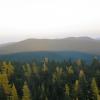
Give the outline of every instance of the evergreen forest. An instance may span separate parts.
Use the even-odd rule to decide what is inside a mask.
[[[94,57],[91,63],[88,64],[84,61],[80,59],[74,60],[76,61],[71,61],[71,59],[67,60],[60,61],[50,60],[46,57],[41,60],[34,60],[30,62],[24,62],[18,61],[20,62],[14,61],[8,61],[10,60],[5,61],[1,60],[0,63],[0,100],[100,100],[100,61],[98,58]]]

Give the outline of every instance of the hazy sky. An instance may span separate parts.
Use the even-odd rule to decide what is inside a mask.
[[[89,36],[95,38],[100,38],[100,0],[0,0],[0,43],[2,43],[12,41],[16,41],[28,38],[62,38],[72,36]]]

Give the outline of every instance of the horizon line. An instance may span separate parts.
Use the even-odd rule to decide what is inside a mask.
[[[95,38],[88,36],[68,36],[70,37],[57,38],[36,38],[38,37],[34,38],[35,37],[29,38],[21,39],[17,41],[11,41],[0,43],[0,45],[6,44],[19,42],[32,39],[43,40],[58,40],[62,39],[75,38],[86,38],[94,40],[100,40],[100,38],[93,37]]]

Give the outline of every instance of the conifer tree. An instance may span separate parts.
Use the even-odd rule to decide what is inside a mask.
[[[9,62],[7,67],[7,71],[8,77],[9,77],[14,74],[14,68],[12,64],[10,63],[12,62]]]
[[[32,73],[32,72],[31,68],[29,64],[26,64],[26,66],[28,77],[30,77]]]
[[[29,64],[25,64],[27,65],[23,65],[23,68],[25,76],[28,78],[31,76],[32,72],[32,71]]]
[[[62,68],[56,67],[56,75],[59,80],[62,73]]]
[[[44,61],[47,65],[48,61],[48,58],[46,57],[45,56]]]
[[[23,93],[22,100],[31,100],[31,96],[30,91],[26,82],[24,82],[23,91]]]
[[[76,79],[74,87],[75,95],[76,100],[78,100],[79,87],[79,81],[77,80]]]
[[[43,72],[47,72],[48,70],[48,68],[45,62],[44,61],[43,68]]]
[[[1,84],[6,95],[9,95],[10,91],[10,88],[8,78],[6,73],[2,73],[4,74],[0,74],[1,79],[0,80],[1,81],[0,84]]]
[[[18,97],[17,91],[14,84],[13,83],[11,90],[11,100],[19,100]]]
[[[100,100],[98,99],[100,98],[99,91],[95,78],[92,79],[91,87],[93,94],[96,98],[98,100]]]
[[[1,71],[2,73],[6,73],[7,75],[7,71],[8,69],[7,70],[8,67],[8,66],[5,61],[4,61],[2,65]]]
[[[79,73],[79,80],[85,80],[85,75],[83,70],[81,69]]]
[[[68,97],[70,93],[70,89],[67,83],[65,86],[65,93]]]
[[[74,70],[73,70],[72,66],[68,67],[67,66],[67,70],[69,75],[74,74]]]
[[[38,73],[38,69],[36,65],[34,63],[32,66],[32,73],[37,74]]]
[[[12,65],[10,61],[8,64],[5,62],[3,62],[2,71],[2,73],[6,73],[9,79],[12,74],[13,76],[14,71],[14,67]]]

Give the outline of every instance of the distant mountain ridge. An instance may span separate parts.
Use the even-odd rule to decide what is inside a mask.
[[[5,44],[1,46],[0,47],[0,54],[10,54],[14,53],[27,52],[45,51],[69,51],[82,52],[96,55],[100,55],[100,40],[93,39],[88,37],[68,37],[70,38],[58,39],[29,39],[18,42],[13,43],[9,44]]]

